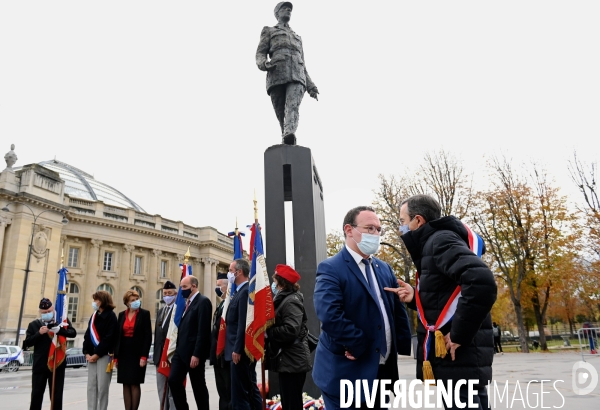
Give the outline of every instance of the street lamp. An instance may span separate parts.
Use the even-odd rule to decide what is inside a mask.
[[[36,215],[32,209],[27,204],[19,203],[29,209],[33,217],[33,224],[28,253],[25,271],[22,298],[20,307],[20,311],[18,319],[17,330],[16,334],[15,345],[18,346],[21,326],[25,302],[28,277],[30,270],[30,262],[31,258],[32,246],[34,234],[34,228],[36,224],[37,218],[46,212],[52,211],[53,212],[59,213],[63,216],[62,223],[66,225],[69,222],[65,215],[58,211],[54,210],[46,210]],[[3,212],[9,212],[8,206],[14,202],[8,202],[2,210]]]

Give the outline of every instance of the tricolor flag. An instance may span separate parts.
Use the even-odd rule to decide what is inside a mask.
[[[67,289],[67,268],[62,267],[58,272],[59,276],[59,281],[57,295],[55,303],[55,319],[59,327],[64,327],[68,326],[67,315],[66,295]],[[59,336],[57,333],[51,332],[49,333],[52,338],[52,342],[49,350],[48,361],[48,368],[52,371],[57,367],[61,365],[65,359],[66,355],[66,336]]]
[[[270,327],[274,321],[275,315],[270,284],[267,272],[263,248],[262,237],[258,220],[251,227],[251,267],[249,281],[249,293],[246,323],[245,348],[246,353],[251,360],[261,360],[264,354],[264,333],[268,327]]]
[[[235,291],[235,285],[228,281],[228,286],[226,296],[220,321],[216,353],[217,357],[221,355],[224,351],[226,340],[226,324],[225,320],[231,297]],[[233,236],[234,242],[234,260],[241,258],[243,258],[243,246],[241,237],[245,235],[236,228],[235,231],[228,234],[229,237]]]
[[[156,370],[167,377],[170,375],[170,362],[175,352],[179,325],[185,309],[185,299],[182,294],[182,290],[180,286],[178,292],[169,327],[167,335],[161,356],[158,370]],[[181,279],[192,275],[192,266],[186,263],[180,264],[181,272]]]

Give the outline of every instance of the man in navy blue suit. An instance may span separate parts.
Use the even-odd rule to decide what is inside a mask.
[[[405,306],[392,292],[386,292],[384,288],[398,288],[398,283],[389,265],[373,256],[378,250],[382,231],[380,221],[372,207],[360,206],[350,210],[342,222],[346,245],[338,254],[320,263],[317,269],[314,302],[317,315],[322,324],[313,370],[313,379],[322,392],[327,410],[340,409],[340,380],[350,380],[355,387],[355,380],[367,380],[372,387],[373,381],[387,379],[393,382],[398,379],[397,355],[411,355],[411,334]],[[367,408],[362,390],[362,408]],[[378,394],[375,409],[380,407]]]
[[[245,409],[261,410],[262,406],[262,398],[257,386],[256,369],[256,362],[249,359],[245,352],[245,341],[246,319],[248,300],[248,284],[250,267],[247,261],[243,259],[237,259],[229,265],[228,280],[233,284],[235,289],[232,294],[225,318],[226,328],[225,360],[230,363],[231,385],[231,406],[232,410]]]

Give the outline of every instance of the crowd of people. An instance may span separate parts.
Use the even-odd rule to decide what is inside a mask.
[[[480,238],[454,216],[441,216],[441,206],[430,196],[416,195],[403,202],[400,212],[401,236],[417,270],[415,286],[397,279],[391,267],[376,256],[384,230],[374,208],[363,206],[350,209],[343,221],[344,245],[340,252],[318,264],[313,300],[321,331],[313,364],[303,295],[300,291],[300,275],[290,266],[278,264],[271,278],[275,320],[265,333],[265,362],[268,369],[278,373],[282,408],[288,410],[303,409],[302,396],[307,373],[312,370],[313,380],[322,393],[327,410],[340,409],[340,380],[398,381],[398,355],[411,355],[411,336],[407,308],[418,311],[417,379],[445,382],[472,379],[478,380],[475,399],[481,409],[488,408],[486,385],[492,377],[492,362],[499,332],[489,313],[498,293],[493,274],[480,257],[486,248]],[[197,408],[209,409],[209,396],[205,375],[205,360],[211,360],[219,398],[219,409],[263,409],[262,397],[257,385],[256,364],[245,352],[245,327],[248,304],[250,264],[244,259],[236,259],[230,264],[229,272],[218,274],[215,292],[222,299],[214,311],[209,298],[199,292],[197,277],[185,276],[179,283],[179,291],[185,302],[168,377],[157,372],[156,384],[161,409],[188,410],[185,382],[188,375]],[[122,385],[125,410],[138,410],[153,336],[149,311],[142,309],[139,294],[129,289],[123,296],[124,309],[117,316],[111,295],[104,290],[92,294],[93,313],[84,337],[83,350],[88,363],[88,410],[106,410],[114,366],[117,370],[117,382]],[[53,376],[46,363],[51,339],[47,336],[49,323],[56,319],[51,301],[43,298],[39,305],[40,318],[30,323],[24,345],[35,349],[34,358],[31,409],[40,410],[46,383],[51,388]],[[154,332],[154,365],[160,365],[178,290],[174,283],[167,281],[163,288],[164,305],[157,314]],[[61,410],[65,365],[64,361],[56,370],[54,408]],[[64,337],[73,338],[76,333],[70,322],[57,331]],[[223,316],[225,320],[226,335],[223,349],[217,349]],[[460,390],[460,399],[466,401],[466,387]],[[446,409],[459,408],[452,398]],[[361,391],[361,408],[367,408]]]

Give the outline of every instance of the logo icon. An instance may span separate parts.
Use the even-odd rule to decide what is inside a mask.
[[[597,387],[599,376],[595,368],[589,363],[582,361],[577,361],[572,368],[572,386],[575,394],[580,395],[586,395],[592,392]]]

